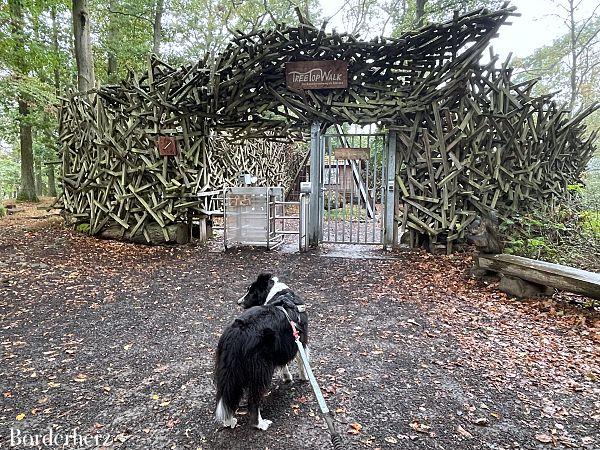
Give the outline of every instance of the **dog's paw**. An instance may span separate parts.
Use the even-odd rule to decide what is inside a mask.
[[[233,429],[237,424],[237,419],[234,417],[230,417],[232,418],[223,421],[223,425],[226,427],[229,427]]]
[[[261,430],[266,431],[272,423],[272,421],[265,419],[260,418],[258,424],[255,425],[256,428]]]
[[[289,383],[293,381],[293,378],[291,373],[288,367],[286,366],[284,366],[281,370],[280,374],[281,378],[285,383]]]

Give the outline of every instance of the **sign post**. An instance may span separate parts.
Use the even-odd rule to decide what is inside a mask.
[[[396,159],[396,132],[391,130],[388,134],[387,145],[387,156],[386,179],[386,185],[384,199],[385,204],[384,205],[384,231],[383,240],[384,248],[390,249],[395,245],[394,238],[397,234],[393,231],[396,224],[394,219],[395,205],[396,198],[395,193]]]
[[[320,126],[320,122],[313,122],[311,126],[310,157],[310,177],[311,189],[309,205],[308,242],[310,246],[318,246],[321,239],[322,230],[321,226],[322,198],[322,181],[321,176],[323,165],[323,155],[321,143]]]

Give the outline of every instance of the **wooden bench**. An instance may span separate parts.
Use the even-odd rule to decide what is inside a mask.
[[[583,295],[595,299],[600,299],[600,274],[570,267],[507,254],[480,254],[477,258],[478,268],[493,272],[498,272],[509,277],[515,277],[540,286],[550,287]]]

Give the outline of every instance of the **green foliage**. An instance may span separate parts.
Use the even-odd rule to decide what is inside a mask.
[[[335,220],[339,219],[350,220],[366,220],[366,210],[356,205],[349,205],[349,204],[344,207],[336,209],[324,210],[324,216],[326,220]]]
[[[506,253],[512,254],[594,270],[600,269],[600,216],[589,211],[582,211],[580,207],[568,207],[564,206],[552,212],[533,211],[529,214],[516,217],[512,220],[504,221],[501,225],[500,230],[505,237]]]
[[[425,14],[423,23],[445,21],[451,19],[455,10],[462,14],[477,8],[484,7],[494,10],[500,7],[505,2],[502,0],[427,0],[424,9]],[[396,37],[406,32],[417,29],[417,19],[416,0],[407,0],[404,2],[405,8],[395,8],[391,11],[392,17],[392,36]]]
[[[20,180],[20,166],[17,158],[10,154],[0,154],[0,199],[9,198],[18,188]]]
[[[7,214],[6,207],[4,205],[0,204],[0,218],[2,218],[6,216]]]
[[[574,3],[573,18],[572,22],[569,11],[571,5],[565,0],[558,0],[559,8],[558,16],[562,18],[566,26],[561,30],[557,30],[558,37],[549,45],[539,48],[531,55],[525,58],[515,58],[512,63],[523,80],[537,77],[541,80],[535,85],[533,93],[537,95],[542,95],[550,93],[558,93],[556,97],[575,109],[588,106],[597,100],[600,96],[600,67],[597,63],[600,59],[600,15],[596,9],[591,16],[585,9],[584,1]],[[585,122],[588,127],[589,132],[600,128],[600,110],[588,116]]]
[[[241,2],[233,2],[229,0],[172,0],[169,4],[169,8],[173,16],[177,18],[174,22],[165,28],[166,39],[172,52],[169,56],[171,62],[187,62],[196,60],[204,56],[208,52],[216,53],[222,50],[229,41],[235,30],[244,32],[272,27],[275,21],[292,25],[299,23],[294,7],[297,3],[305,16],[315,23],[319,23],[319,15],[318,0],[308,0],[296,3],[288,0],[249,0]]]
[[[80,233],[87,234],[89,234],[90,230],[90,225],[87,223],[81,223],[77,225],[76,224],[75,230]]]

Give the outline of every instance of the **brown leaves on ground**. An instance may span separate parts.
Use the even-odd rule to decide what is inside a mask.
[[[473,279],[467,275],[472,260],[464,254],[448,256],[435,256],[424,253],[419,253],[409,257],[410,261],[402,262],[403,276],[385,288],[398,291],[397,301],[417,302],[427,311],[432,326],[457,338],[466,354],[464,360],[454,361],[458,365],[465,364],[484,369],[489,380],[494,384],[511,383],[539,383],[547,386],[560,384],[563,389],[593,393],[592,383],[600,379],[600,312],[590,309],[586,309],[553,299],[516,300],[497,290],[497,283],[488,283]],[[411,286],[409,293],[405,293],[406,283]]]

